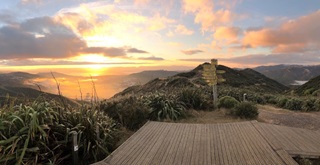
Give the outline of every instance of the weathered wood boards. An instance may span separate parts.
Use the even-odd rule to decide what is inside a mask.
[[[319,132],[302,129],[279,126],[255,122],[247,122],[216,124],[186,124],[155,122],[148,122],[108,157],[97,164],[120,165],[134,164],[138,165],[143,164],[161,164],[166,165],[177,164],[190,165],[194,164],[201,165],[221,164],[225,165],[244,164],[262,164],[269,165],[274,164],[278,165],[285,164],[298,164],[290,157],[294,156],[313,157],[320,156],[320,136]]]

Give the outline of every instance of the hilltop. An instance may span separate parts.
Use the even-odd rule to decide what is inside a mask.
[[[279,93],[283,92],[289,88],[267,77],[262,74],[251,69],[237,70],[232,69],[223,65],[219,65],[218,68],[220,70],[224,70],[225,73],[219,76],[227,80],[219,86],[227,86],[231,87],[247,89],[256,91],[260,92],[275,93]],[[171,91],[176,88],[195,87],[208,87],[206,83],[202,78],[203,63],[194,69],[188,72],[179,73],[173,76],[166,78],[158,78],[154,79],[143,85],[132,86],[115,95],[115,97],[117,96],[129,94],[140,94],[157,91],[163,90],[167,90]]]

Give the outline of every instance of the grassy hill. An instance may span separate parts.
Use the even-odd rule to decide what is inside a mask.
[[[208,87],[206,83],[202,78],[203,63],[194,69],[188,72],[179,73],[173,76],[166,78],[157,78],[150,81],[144,85],[138,85],[130,87],[119,93],[114,96],[117,96],[129,94],[140,94],[162,90],[170,91],[187,87]],[[219,70],[223,70],[226,72],[220,76],[227,80],[219,86],[226,86],[230,87],[241,88],[262,92],[275,93],[279,93],[283,92],[289,88],[263,75],[262,74],[251,69],[237,70],[232,69],[223,65],[219,65],[218,68]]]
[[[306,83],[294,90],[295,93],[299,95],[307,95],[320,96],[320,76],[318,76],[310,80]]]
[[[24,72],[13,72],[11,73],[4,73],[0,74],[0,85],[5,86],[25,86],[24,83],[26,80],[35,78],[39,77],[38,75],[26,73]]]
[[[7,98],[8,96],[12,98],[16,98],[16,103],[18,103],[26,101],[31,101],[35,100],[41,96],[43,96],[48,100],[52,100],[61,101],[61,97],[58,95],[53,94],[44,92],[34,89],[26,87],[22,87],[4,86],[0,86],[0,98]],[[78,103],[77,102],[72,100],[65,97],[62,97],[62,98],[65,102],[66,103],[70,105],[78,105]],[[2,101],[5,101],[5,99],[0,99],[0,106]]]

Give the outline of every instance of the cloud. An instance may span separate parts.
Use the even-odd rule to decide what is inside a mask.
[[[240,28],[236,27],[221,27],[217,28],[217,29],[214,34],[214,38],[217,40],[227,41],[229,42],[233,42],[237,41],[239,36],[241,35],[242,31]]]
[[[127,53],[149,53],[149,52],[142,50],[136,49],[138,48],[131,48],[127,50]]]
[[[221,58],[219,61],[236,63],[242,65],[253,65],[257,66],[260,65],[266,65],[285,64],[316,64],[320,63],[320,61],[319,54],[266,54],[268,55],[262,54],[256,54],[254,55],[249,55],[238,57],[237,57],[226,59]]]
[[[177,60],[182,61],[195,62],[209,62],[212,60],[210,59],[179,59]]]
[[[170,24],[176,23],[175,22],[175,20],[162,16],[159,14],[155,14],[153,17],[148,20],[147,29],[151,31],[159,31],[164,29]]]
[[[319,49],[320,43],[320,10],[305,16],[297,18],[298,19],[288,21],[282,24],[279,28],[275,29],[267,28],[260,29],[247,31],[243,39],[243,45],[248,45],[254,48],[261,47],[270,47],[274,53],[280,53],[299,52],[314,51]]]
[[[178,26],[177,24],[175,31],[177,34],[186,35],[191,35],[195,32],[191,30],[190,30],[183,25],[179,24]]]
[[[147,63],[126,62],[99,62],[101,63],[93,62],[82,62],[76,61],[58,60],[45,59],[39,60],[40,59],[35,60],[29,59],[25,59],[23,60],[12,60],[0,61],[0,65],[13,66],[30,66],[49,65],[98,65],[120,65],[118,64],[124,65],[129,64],[127,65],[134,64],[149,64]]]
[[[214,10],[214,8],[215,4],[210,0],[183,0],[183,9],[185,13],[193,13],[195,16],[194,22],[200,24],[201,24],[201,29],[203,32],[208,31],[212,31],[217,26],[226,25],[233,21],[236,17],[236,15],[228,9],[224,8],[222,8],[218,10]]]
[[[84,49],[80,52],[87,54],[103,54],[104,56],[113,57],[126,56],[126,52],[125,48],[108,47],[88,47]]]
[[[137,59],[142,60],[147,60],[156,61],[160,61],[164,60],[164,59],[160,57],[151,56],[149,57],[141,57]]]
[[[22,5],[23,4],[34,3],[38,4],[42,2],[42,0],[21,0]]]
[[[80,48],[86,47],[86,43],[74,34],[72,30],[48,17],[42,17],[38,18],[33,18],[15,26],[4,26],[0,28],[0,40],[6,42],[0,42],[0,56],[2,59],[23,58],[62,58],[74,56],[82,49]]]
[[[15,23],[17,19],[11,11],[3,10],[1,11],[0,12],[0,23],[10,24],[11,25],[15,24]]]
[[[196,49],[192,50],[181,50],[181,52],[187,55],[194,55],[195,54],[204,52],[204,51]]]
[[[134,3],[138,5],[145,5],[149,3],[149,0],[134,0]]]
[[[40,58],[49,58],[53,59],[62,58],[66,58],[76,56],[80,54],[102,54],[109,57],[125,57],[129,53],[149,53],[147,52],[136,48],[116,47],[88,47],[86,41],[81,38],[73,32],[70,28],[63,24],[50,17],[40,17],[36,18],[30,19],[23,22],[14,26],[7,25],[0,28],[0,40],[6,42],[0,42],[0,59],[17,59]]]

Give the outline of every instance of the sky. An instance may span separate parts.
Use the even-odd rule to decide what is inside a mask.
[[[231,67],[243,68],[264,65],[288,64],[315,65],[320,63],[320,0],[172,0],[53,0],[0,0],[0,72],[9,71],[21,71],[34,72],[55,71],[78,75],[84,74],[101,75],[127,74],[144,70],[153,70],[157,69],[170,70],[189,70],[204,62],[208,62],[213,58],[218,59],[219,63]]]

